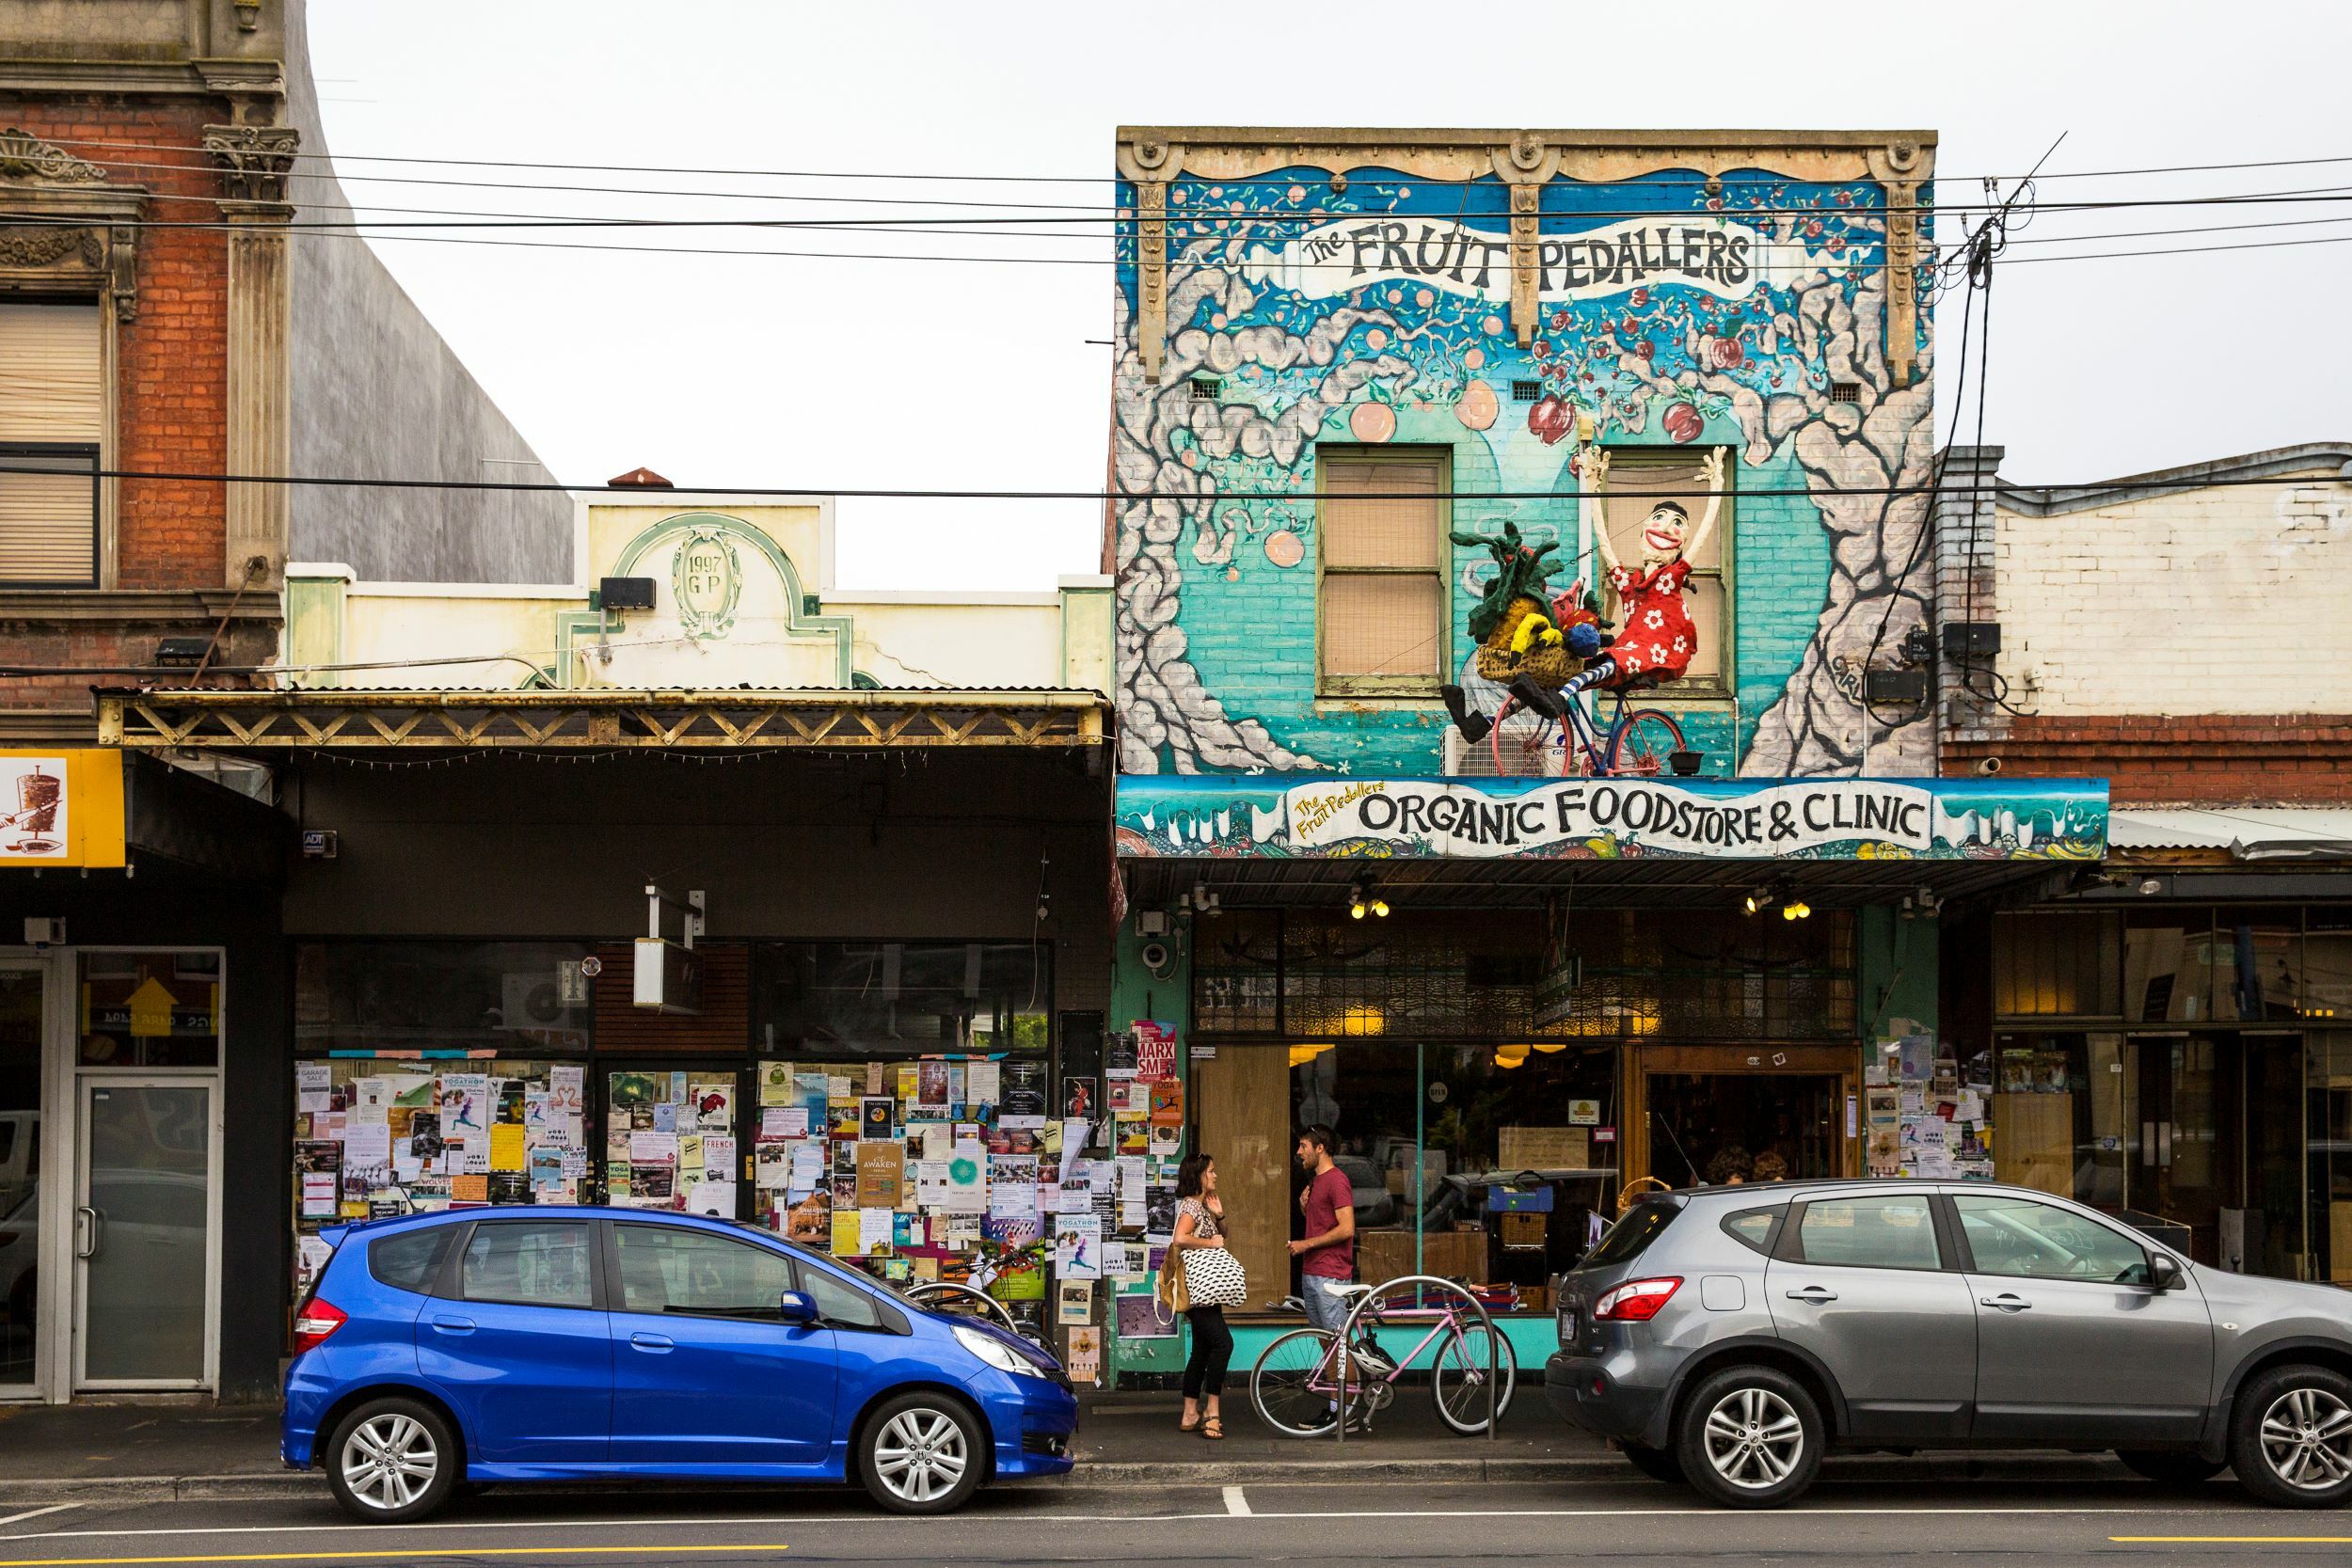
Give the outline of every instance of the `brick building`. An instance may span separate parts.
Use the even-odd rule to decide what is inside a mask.
[[[2352,1280],[2352,628],[2340,601],[2352,553],[2352,446],[2314,442],[2074,487],[2033,487],[2003,477],[2000,448],[1956,450],[1937,536],[1944,771],[1952,777],[2106,776],[2114,797],[2108,859],[2006,911],[1968,912],[1947,925],[1946,1023],[1992,1039],[1995,1057],[2039,1085],[2034,1179],[2055,1191],[2181,1224],[2197,1257],[2233,1269],[2303,1278]]]
[[[342,561],[374,529],[397,528],[426,543],[405,559],[417,578],[486,576],[567,557],[570,506],[465,498],[373,507],[345,492],[219,476],[485,477],[484,461],[528,462],[530,452],[358,239],[299,229],[307,200],[336,215],[332,177],[298,168],[316,119],[296,0],[158,0],[158,4],[0,7],[0,1399],[141,1389],[265,1394],[274,1385],[282,1316],[288,974],[279,906],[293,831],[270,767],[163,747],[127,754],[98,722],[93,686],[247,687],[279,656],[288,560]]]

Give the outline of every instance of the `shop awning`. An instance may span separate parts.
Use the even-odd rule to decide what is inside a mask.
[[[2109,844],[2121,856],[2141,851],[2220,851],[2236,861],[2296,861],[2352,859],[2352,809],[2234,807],[2115,811],[2109,820]]]
[[[1110,706],[1100,693],[1055,689],[377,690],[345,689],[270,690],[141,689],[97,693],[101,744],[129,748],[209,748],[249,751],[338,748],[401,749],[884,750],[950,746],[1097,747],[1109,734]]]

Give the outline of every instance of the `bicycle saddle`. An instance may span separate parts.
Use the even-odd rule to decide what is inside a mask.
[[[1369,1284],[1348,1283],[1333,1287],[1330,1293],[1346,1298],[1354,1298],[1369,1293],[1376,1288]]]

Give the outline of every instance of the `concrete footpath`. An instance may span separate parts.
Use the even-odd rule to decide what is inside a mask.
[[[1077,1489],[1216,1484],[1359,1484],[1387,1481],[1453,1484],[1623,1480],[1631,1470],[1625,1458],[1561,1422],[1523,1387],[1494,1439],[1456,1436],[1439,1424],[1425,1394],[1406,1389],[1366,1434],[1308,1442],[1281,1437],[1260,1424],[1243,1399],[1228,1401],[1227,1439],[1214,1442],[1175,1430],[1179,1401],[1173,1393],[1107,1392],[1084,1395],[1074,1473],[1039,1485]],[[287,1471],[277,1459],[278,1414],[274,1407],[118,1402],[60,1406],[0,1406],[0,1509],[71,1500],[93,1503],[285,1497],[325,1488],[320,1476]],[[1831,1476],[1917,1479],[2114,1479],[2128,1474],[2109,1456],[2050,1454],[1944,1455],[1924,1458],[1861,1456],[1829,1461]]]

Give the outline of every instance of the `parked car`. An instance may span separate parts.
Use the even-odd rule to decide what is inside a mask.
[[[1830,1449],[2112,1449],[2134,1471],[2169,1484],[2198,1482],[2231,1467],[2247,1490],[2271,1504],[2326,1508],[2352,1498],[2352,1295],[2328,1288],[2206,1269],[2095,1211],[2042,1192],[1985,1183],[1872,1180],[1731,1186],[1657,1195],[1635,1204],[1557,1287],[1558,1350],[1546,1365],[1547,1398],[1569,1421],[1619,1442],[1635,1466],[1731,1506],[1776,1507],[1804,1494]]]
[[[891,1512],[935,1514],[959,1507],[986,1481],[1067,1472],[1077,1404],[1051,1354],[993,1324],[930,1312],[832,1259],[732,1222],[643,1211],[535,1207],[526,1211],[456,1211],[322,1230],[334,1253],[295,1319],[295,1354],[287,1371],[280,1455],[290,1467],[322,1467],[345,1511],[372,1523],[414,1521],[441,1508],[461,1485],[607,1479],[854,1481]]]

